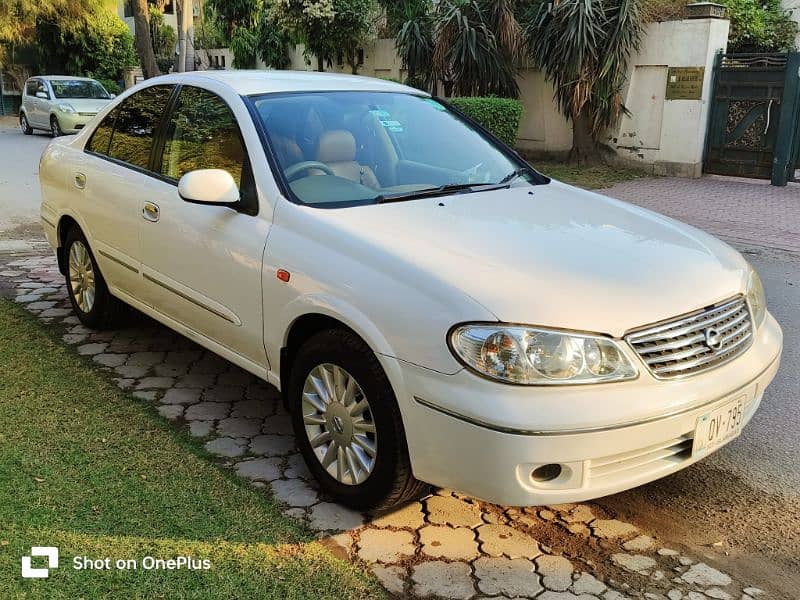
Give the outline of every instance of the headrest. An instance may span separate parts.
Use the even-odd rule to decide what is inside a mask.
[[[355,139],[349,131],[343,130],[332,130],[322,134],[319,140],[317,154],[317,160],[324,163],[351,162],[355,160],[356,152],[356,144]]]

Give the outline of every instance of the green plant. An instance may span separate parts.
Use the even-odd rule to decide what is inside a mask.
[[[99,10],[88,16],[80,29],[73,28],[70,23],[47,19],[40,19],[37,23],[35,30],[40,63],[43,70],[74,75],[88,75],[102,79],[119,80],[125,67],[135,65],[137,61],[133,45],[133,38],[125,24],[115,15],[104,9]]]
[[[199,22],[195,30],[195,34],[194,43],[197,48],[206,49],[215,49],[227,47],[228,41],[226,34],[226,30],[219,14],[213,4],[205,4],[203,11],[203,17]]]
[[[728,47],[728,52],[780,52],[794,50],[798,24],[790,18],[790,12],[782,8],[780,0],[721,0],[727,6],[731,25]]]
[[[162,12],[155,8],[151,8],[150,13],[150,23],[151,41],[157,64],[162,72],[168,72],[173,64],[175,57],[175,49],[177,41],[177,34],[174,28],[170,25],[166,23]]]
[[[304,44],[307,60],[313,54],[317,60],[317,70],[323,71],[325,63],[331,62],[340,54],[344,56],[355,74],[358,70],[357,49],[377,35],[378,6],[376,0],[272,0],[268,7],[268,19],[287,34],[292,41]]]
[[[117,95],[122,92],[122,88],[119,83],[115,80],[103,78],[97,78],[97,79],[109,93]]]
[[[562,113],[573,121],[573,141],[570,159],[579,163],[600,161],[603,157],[602,146],[598,140],[601,133],[614,124],[625,110],[621,100],[630,56],[640,48],[645,20],[642,11],[642,0],[563,0],[553,5],[541,3],[525,30],[533,62],[555,86],[555,99]]]
[[[233,66],[238,69],[252,68],[255,67],[258,50],[258,38],[255,32],[250,28],[243,26],[238,26],[234,30],[230,40],[230,48],[234,55]]]
[[[397,52],[407,72],[407,84],[423,90],[431,91],[433,80],[432,64],[434,47],[433,32],[433,23],[430,1],[420,2],[409,1],[402,3],[402,13],[394,18],[402,19],[395,41]]]
[[[489,97],[456,97],[449,100],[452,105],[487,129],[509,146],[514,147],[523,113],[523,105],[519,100],[507,98]]]
[[[434,75],[444,83],[446,95],[496,95],[515,98],[520,93],[515,78],[517,70],[516,58],[519,52],[520,27],[515,17],[511,0],[490,1],[486,0],[442,0],[437,6],[435,16],[433,66]]]

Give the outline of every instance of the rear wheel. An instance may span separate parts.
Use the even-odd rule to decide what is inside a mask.
[[[25,113],[20,113],[19,120],[20,128],[23,134],[27,135],[31,135],[33,133],[33,129],[30,125],[26,116]]]
[[[113,328],[120,323],[127,309],[125,305],[110,293],[85,237],[79,229],[73,227],[66,235],[64,249],[67,266],[66,281],[68,293],[74,312],[85,326],[96,329]]]
[[[299,349],[292,370],[289,387],[289,400],[297,443],[308,466],[324,490],[338,501],[353,508],[387,508],[417,497],[427,486],[413,477],[401,417],[392,388],[372,350],[355,334],[346,330],[333,329],[316,334]]]
[[[58,137],[64,135],[56,116],[52,115],[50,119],[51,131],[52,137]]]

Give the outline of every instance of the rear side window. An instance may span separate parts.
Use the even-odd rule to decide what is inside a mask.
[[[86,146],[86,150],[98,154],[107,155],[113,132],[116,116],[119,109],[115,109],[107,115],[95,130]]]
[[[206,90],[189,86],[183,86],[173,116],[167,129],[161,167],[161,174],[173,180],[179,180],[185,173],[199,169],[223,169],[230,173],[238,185],[241,185],[242,173],[246,155],[238,125],[230,108],[218,95]]]
[[[155,134],[161,119],[165,112],[173,86],[153,86],[134,94],[128,98],[117,108],[115,126],[108,153],[111,158],[128,163],[143,169],[147,169]]]

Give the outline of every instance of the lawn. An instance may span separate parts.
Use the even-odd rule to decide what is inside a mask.
[[[633,179],[653,176],[641,170],[633,168],[606,165],[588,166],[589,167],[570,165],[562,162],[534,160],[530,162],[535,168],[544,174],[566,183],[587,189],[600,189],[610,187],[617,183]]]
[[[118,389],[22,309],[0,299],[0,548],[0,595],[4,598],[201,598],[379,598],[384,593],[364,571],[334,557],[298,523],[283,516],[278,506],[266,495],[208,460],[200,445],[176,431],[151,408]],[[59,547],[60,563],[47,579],[22,579],[19,560],[34,545]],[[141,559],[149,556],[160,560],[189,555],[195,560],[210,559],[208,570],[145,570]],[[136,559],[137,570],[75,570],[72,564],[74,557]],[[43,559],[34,559],[34,567],[44,566]]]

